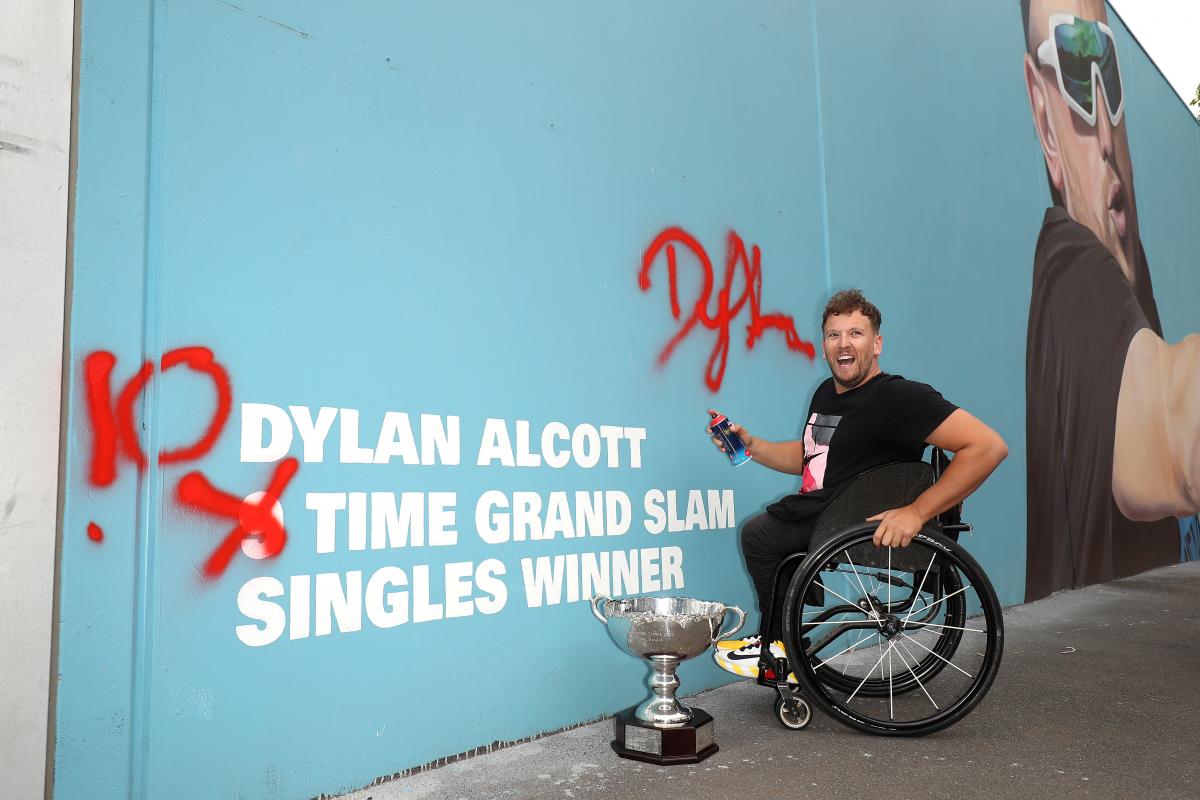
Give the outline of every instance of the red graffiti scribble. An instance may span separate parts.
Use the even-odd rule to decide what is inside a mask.
[[[671,227],[662,231],[644,252],[638,278],[638,286],[643,292],[651,289],[650,272],[661,251],[666,252],[671,312],[674,319],[679,320],[682,312],[679,300],[676,243],[691,250],[703,270],[703,284],[699,295],[687,319],[659,353],[656,362],[660,368],[667,363],[677,345],[686,338],[698,322],[708,329],[717,331],[717,338],[706,366],[705,382],[710,391],[717,392],[722,384],[730,346],[730,324],[749,302],[751,319],[747,327],[746,348],[751,351],[768,328],[783,332],[788,350],[801,352],[811,360],[815,358],[815,346],[797,334],[792,316],[776,312],[761,313],[762,284],[761,253],[759,246],[754,245],[749,256],[742,238],[734,231],[729,232],[723,284],[717,295],[717,309],[715,314],[709,315],[709,303],[714,283],[713,267],[708,255],[697,239],[680,227]],[[731,304],[732,283],[736,267],[741,264],[745,286],[740,296]]]
[[[186,347],[167,352],[162,359],[162,369],[163,373],[182,363],[193,371],[210,376],[217,394],[217,404],[209,426],[199,440],[191,446],[161,452],[158,459],[160,464],[175,463],[198,459],[210,451],[215,444],[230,415],[232,407],[232,390],[227,371],[215,360],[211,350],[201,347]]]
[[[134,413],[134,406],[137,398],[153,376],[154,371],[151,362],[147,361],[133,378],[128,381],[118,395],[114,423],[117,429],[121,449],[127,459],[135,463],[140,471],[147,467],[147,460],[139,444]],[[113,470],[114,475],[117,469],[114,463]]]
[[[116,360],[111,353],[101,351],[89,355],[85,360],[84,367],[88,412],[92,423],[93,437],[93,450],[89,480],[96,486],[106,486],[112,483],[116,476],[116,425],[112,409],[110,379]]]
[[[134,409],[137,399],[154,375],[153,362],[145,361],[137,373],[120,389],[114,409],[112,401],[111,375],[117,359],[108,351],[96,351],[85,358],[84,371],[88,409],[93,431],[93,447],[90,476],[93,486],[109,486],[116,479],[118,445],[122,455],[144,470],[148,462],[139,444]],[[217,400],[211,421],[201,438],[189,446],[160,452],[156,460],[162,465],[198,459],[211,450],[224,428],[232,409],[232,391],[228,373],[216,360],[208,348],[193,346],[175,349],[164,354],[160,361],[162,373],[181,364],[194,371],[208,376],[214,384]]]
[[[148,466],[148,460],[140,445],[135,410],[138,399],[156,374],[152,361],[145,361],[138,370],[121,388],[113,403],[112,374],[116,364],[116,357],[108,351],[97,351],[86,356],[83,369],[89,418],[92,426],[93,442],[89,479],[94,486],[103,487],[111,485],[118,475],[118,457],[124,457],[142,471]],[[299,467],[295,458],[289,458],[279,464],[263,497],[249,503],[216,489],[201,472],[191,472],[178,482],[177,491],[180,500],[210,513],[237,520],[238,524],[205,563],[203,571],[206,578],[215,578],[223,573],[245,538],[258,535],[268,556],[279,555],[286,543],[286,531],[270,512]],[[199,439],[191,445],[159,451],[157,464],[164,465],[201,459],[214,447],[228,421],[232,408],[232,389],[228,373],[207,347],[190,346],[175,349],[163,354],[158,369],[162,373],[181,365],[210,379],[216,391],[216,405],[208,425]],[[104,537],[102,528],[92,521],[86,531],[90,540],[100,543]]]
[[[264,552],[270,557],[276,556],[283,550],[287,540],[286,530],[272,514],[272,509],[298,470],[300,464],[296,458],[290,457],[279,462],[262,497],[252,501],[246,501],[216,488],[198,471],[190,472],[179,481],[176,494],[181,502],[218,517],[235,520],[237,524],[229,533],[205,563],[203,573],[206,578],[213,579],[222,575],[245,538],[257,535],[261,540]]]

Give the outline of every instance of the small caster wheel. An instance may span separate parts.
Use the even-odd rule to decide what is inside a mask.
[[[804,728],[811,722],[812,716],[811,708],[804,698],[796,697],[792,700],[793,708],[789,709],[787,704],[782,697],[775,699],[775,714],[780,723],[786,728],[792,730],[800,730]]]

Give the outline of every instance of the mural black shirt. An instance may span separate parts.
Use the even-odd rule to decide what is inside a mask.
[[[1047,209],[1036,249],[1027,341],[1027,561],[1026,600],[1034,600],[1057,590],[1110,580],[1179,560],[1179,530],[1174,518],[1150,523],[1129,521],[1117,508],[1111,489],[1117,401],[1126,354],[1135,332],[1147,327],[1162,336],[1144,254],[1139,244],[1136,270],[1138,289],[1133,288],[1108,250],[1089,229],[1071,219],[1063,208]]]
[[[804,431],[805,465],[800,492],[786,496],[766,509],[769,513],[783,519],[797,521],[818,515],[841,485],[865,470],[888,463],[920,460],[928,436],[957,408],[929,385],[907,380],[900,376],[881,373],[866,383],[838,395],[832,377],[823,382],[813,395]]]

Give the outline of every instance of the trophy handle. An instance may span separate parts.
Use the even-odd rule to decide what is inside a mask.
[[[725,612],[735,612],[738,616],[737,623],[730,630],[719,632],[714,639],[714,641],[725,639],[731,636],[737,632],[743,627],[745,620],[745,612],[737,606],[729,606],[725,608]]]
[[[593,615],[601,622],[606,625],[608,624],[607,618],[598,610],[598,606],[601,601],[610,602],[611,598],[601,595],[597,595],[590,599],[591,608]]]

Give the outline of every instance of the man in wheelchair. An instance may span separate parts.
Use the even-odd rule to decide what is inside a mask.
[[[846,549],[842,571],[863,588],[857,604],[871,607],[867,627],[874,633],[881,656],[853,693],[869,693],[862,688],[869,678],[890,701],[895,682],[882,684],[886,664],[916,662],[924,644],[914,639],[913,613],[942,603],[915,598],[954,572],[948,565],[932,582],[927,576],[938,569],[931,555],[929,567],[918,563],[911,568],[921,586],[909,586],[912,608],[884,602],[902,582],[891,575],[893,551],[899,564],[904,556],[890,548],[906,548],[931,521],[946,523],[945,515],[982,484],[1008,453],[1005,442],[993,429],[944,398],[931,386],[882,372],[878,363],[882,349],[881,312],[856,289],[836,293],[823,309],[823,355],[832,375],[816,389],[810,403],[802,440],[769,441],[734,425],[752,459],[766,467],[803,478],[798,492],[787,495],[744,523],[741,533],[741,550],[757,594],[771,656],[762,659],[762,635],[719,643],[715,657],[721,667],[740,676],[759,677],[759,663],[769,665],[786,656],[783,628],[789,580],[779,566],[821,544],[812,540],[818,520],[858,475],[897,462],[919,462],[927,444],[956,454],[947,467],[914,488],[859,492],[849,518],[842,508],[840,529],[853,522],[877,524],[872,535],[852,550]],[[844,613],[822,622],[799,622],[792,640],[810,651],[810,636],[848,617]],[[959,620],[927,622],[928,629],[970,628]],[[811,596],[827,589],[816,576],[802,590]],[[879,564],[871,574],[874,588],[863,585],[868,576],[864,560]],[[854,554],[872,548],[878,555],[860,557],[856,568]],[[885,618],[895,640],[884,638]],[[922,673],[909,669],[918,684]]]

